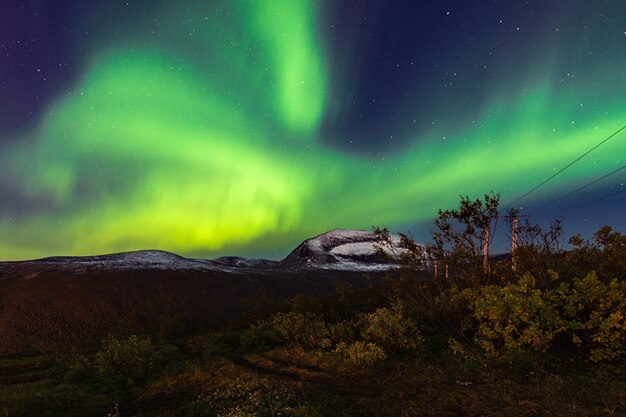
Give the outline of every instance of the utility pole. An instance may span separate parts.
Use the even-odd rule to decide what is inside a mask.
[[[519,218],[529,218],[529,215],[519,215],[518,214],[511,216],[497,216],[496,218],[510,219],[512,227],[511,242],[511,267],[514,272],[517,268],[517,263],[515,257],[515,253],[517,249],[518,243],[518,222]]]
[[[516,272],[517,266],[516,258],[515,256],[515,252],[517,248],[518,228],[518,219],[515,215],[512,219],[512,231],[511,250],[511,254],[512,270]]]
[[[489,244],[490,225],[491,224],[487,223],[484,228],[484,233],[483,254],[483,268],[486,275],[489,271],[489,250],[488,252]]]

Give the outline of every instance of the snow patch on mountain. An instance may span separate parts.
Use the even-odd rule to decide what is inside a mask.
[[[376,251],[377,246],[382,248],[392,258],[401,254],[403,250],[399,248],[400,236],[392,235],[391,249],[382,245],[378,236],[372,231],[335,229],[305,241],[287,256],[279,265],[285,267],[300,267],[347,270],[383,270],[395,268],[395,264],[381,258]]]

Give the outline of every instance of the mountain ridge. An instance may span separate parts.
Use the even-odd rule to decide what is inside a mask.
[[[80,268],[94,268],[99,267],[139,269],[149,268],[156,269],[184,269],[217,270],[246,268],[259,269],[281,269],[285,268],[298,269],[319,269],[364,270],[371,269],[380,270],[393,268],[393,263],[378,258],[374,246],[379,239],[374,232],[363,230],[334,229],[305,240],[280,261],[234,256],[224,256],[214,259],[188,258],[169,251],[153,249],[84,256],[56,256],[20,261],[0,261],[0,272],[12,266],[26,265],[57,266],[65,269]],[[399,243],[399,237],[393,235],[394,246]]]

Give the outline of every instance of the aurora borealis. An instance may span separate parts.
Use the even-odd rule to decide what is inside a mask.
[[[301,240],[333,228],[368,228],[374,225],[413,230],[423,240],[438,208],[454,206],[460,194],[478,196],[492,190],[500,192],[505,206],[626,124],[626,8],[621,1],[446,1],[418,2],[277,0],[231,1],[10,2],[0,22],[0,260],[58,255],[84,255],[153,248],[191,256],[215,256],[226,253],[259,256],[282,256]],[[519,203],[538,220],[557,215],[612,193],[612,197],[567,213],[565,226],[570,232],[589,231],[605,223],[624,231],[626,206],[625,170],[537,214],[531,210],[626,164],[626,130]]]

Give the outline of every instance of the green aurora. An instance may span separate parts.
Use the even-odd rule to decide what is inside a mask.
[[[331,97],[339,92],[330,89],[333,67],[317,29],[322,14],[313,2],[302,0],[278,0],[259,2],[233,1],[230,15],[211,16],[202,6],[184,9],[168,5],[155,12],[155,24],[166,40],[156,44],[138,35],[117,43],[103,41],[69,94],[63,94],[48,106],[39,124],[15,140],[0,142],[0,176],[9,179],[33,208],[19,213],[0,213],[0,258],[23,259],[59,254],[82,255],[156,248],[191,256],[210,256],[236,251],[243,253],[283,253],[305,238],[333,228],[368,228],[373,225],[406,226],[432,220],[438,208],[454,206],[460,194],[477,196],[494,189],[510,202],[621,127],[626,120],[625,55],[615,57],[622,73],[609,68],[595,68],[591,75],[564,84],[553,60],[541,58],[558,52],[555,45],[538,52],[539,69],[525,71],[515,90],[504,89],[496,77],[486,90],[479,116],[458,128],[407,125],[403,132],[394,132],[411,145],[399,152],[370,156],[356,155],[333,147],[319,134]],[[533,197],[539,199],[560,194],[565,187],[584,182],[624,165],[624,140],[620,137],[575,165]]]

